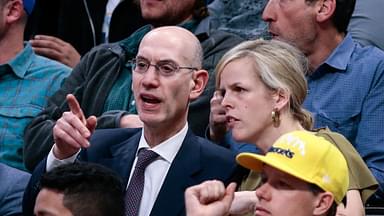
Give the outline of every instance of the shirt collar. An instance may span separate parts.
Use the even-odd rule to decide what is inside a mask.
[[[172,162],[180,148],[187,133],[188,129],[188,124],[186,123],[184,127],[176,134],[170,138],[159,144],[153,148],[150,150],[152,150],[158,154],[158,155],[169,163],[173,163]],[[144,129],[143,129],[136,154],[137,156],[138,151],[142,148],[150,148],[144,136]]]
[[[8,64],[16,75],[21,78],[24,78],[28,70],[28,69],[32,63],[34,53],[30,44],[26,42],[24,44],[24,49],[16,55],[16,57],[12,59],[8,62]]]
[[[325,64],[326,64],[341,71],[345,71],[347,67],[353,52],[355,48],[355,44],[350,34],[347,34],[343,41],[338,45],[327,59],[326,58]]]

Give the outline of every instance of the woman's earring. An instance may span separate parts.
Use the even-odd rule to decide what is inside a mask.
[[[280,114],[277,108],[274,108],[272,112],[271,113],[273,124],[275,127],[278,127],[280,123]]]

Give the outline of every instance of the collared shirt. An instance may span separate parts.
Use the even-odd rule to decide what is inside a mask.
[[[71,70],[69,67],[57,62],[35,54],[32,49],[29,43],[25,43],[24,49],[14,58],[7,63],[0,66],[0,158],[0,162],[2,162],[19,169],[25,169],[23,163],[22,148],[24,143],[23,138],[24,129],[35,116],[43,110],[48,98],[56,92],[60,86],[64,78],[68,76]]]
[[[349,33],[328,58],[314,73],[307,77],[308,83],[308,94],[303,106],[312,113],[315,119],[315,127],[329,127],[332,131],[341,133],[351,142],[362,157],[376,178],[380,185],[382,191],[384,184],[384,52],[374,47],[362,47],[353,41]]]
[[[185,125],[178,133],[151,149],[159,155],[157,159],[147,166],[145,170],[145,178],[144,189],[140,207],[139,212],[139,216],[149,216],[165,178],[171,165],[179,150],[185,138],[188,131],[188,124],[186,123]],[[56,167],[64,164],[73,163],[80,152],[80,150],[75,154],[68,158],[61,160],[58,159],[54,156],[53,151],[54,145],[50,151],[47,158],[46,167],[46,171],[49,171]],[[149,146],[145,139],[143,129],[141,136],[138,147],[136,151],[136,156],[133,164],[132,165],[129,182],[134,171],[134,168],[136,164],[138,151],[142,148],[149,148]],[[129,181],[127,185],[128,187]]]
[[[149,164],[145,170],[145,176],[144,189],[138,216],[149,216],[165,178],[172,163],[176,155],[179,150],[186,135],[188,130],[188,125],[186,124],[183,129],[176,134],[172,137],[159,144],[150,150],[152,150],[157,153],[160,157],[150,164]],[[149,146],[145,139],[143,130],[143,132],[140,139],[139,146],[136,153],[136,157],[131,170],[129,181],[131,179],[137,159],[137,155],[138,151],[142,148],[149,148]]]

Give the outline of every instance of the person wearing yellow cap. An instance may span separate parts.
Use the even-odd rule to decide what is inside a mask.
[[[247,168],[262,173],[262,185],[256,189],[256,194],[259,199],[255,209],[255,215],[335,215],[337,204],[341,203],[347,191],[349,184],[348,167],[345,159],[341,152],[333,145],[323,138],[306,131],[295,131],[290,133],[285,134],[278,139],[265,155],[260,155],[249,153],[242,153],[237,156],[238,163]],[[332,214],[326,214],[330,208]]]
[[[276,141],[265,155],[261,155],[252,153],[242,153],[237,156],[238,164],[262,174],[262,185],[256,189],[256,194],[260,201],[255,205],[254,213],[257,216],[267,215],[276,216],[284,215],[291,216],[331,216],[336,215],[336,211],[337,205],[343,201],[349,186],[348,165],[342,153],[332,144],[323,138],[306,131],[295,131],[283,135]],[[186,198],[187,213],[189,216],[200,215],[225,215],[228,211],[233,198],[233,185],[228,186],[227,190],[217,181],[211,181],[187,189],[185,196]]]
[[[235,141],[250,143],[258,147],[261,154],[266,154],[274,142],[282,135],[296,130],[305,131],[313,131],[318,136],[322,136],[338,147],[345,157],[349,166],[350,180],[346,208],[340,206],[339,211],[351,216],[359,216],[364,214],[363,203],[377,190],[377,183],[367,166],[353,147],[343,136],[325,129],[313,130],[312,117],[310,113],[301,107],[307,95],[307,83],[304,75],[308,69],[308,61],[299,50],[286,43],[275,40],[268,41],[260,40],[243,42],[227,52],[219,62],[216,68],[216,92],[211,101],[210,131],[217,135],[220,128],[225,130],[229,129]],[[252,191],[260,185],[260,174],[251,172],[240,186],[238,191]],[[254,193],[248,192],[249,205],[239,209],[249,212],[257,201]],[[237,200],[245,200],[241,197],[247,192],[237,192],[231,212],[237,209]]]

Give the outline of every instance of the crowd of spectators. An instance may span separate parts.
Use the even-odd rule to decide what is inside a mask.
[[[384,215],[384,54],[382,0],[158,0],[0,0],[0,150],[0,215],[191,215],[349,215]]]

